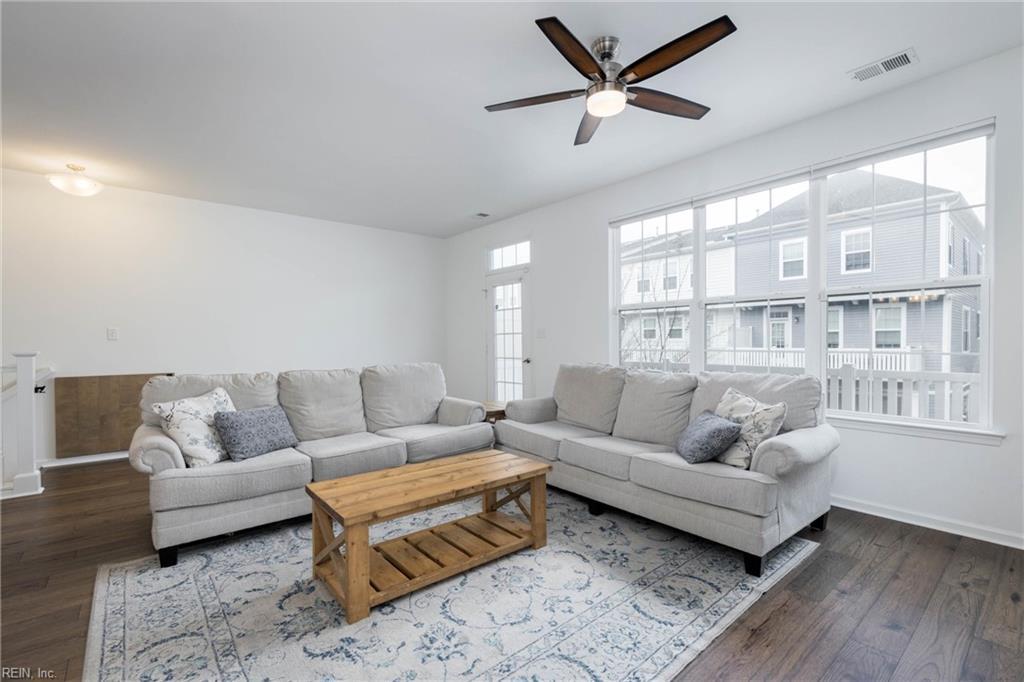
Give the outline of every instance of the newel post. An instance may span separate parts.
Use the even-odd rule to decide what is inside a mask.
[[[36,359],[38,352],[29,352],[13,353],[16,360],[17,449],[16,453],[15,474],[12,480],[13,494],[18,495],[36,494],[42,492],[41,476],[36,464],[37,444],[36,399],[35,394],[36,372]]]

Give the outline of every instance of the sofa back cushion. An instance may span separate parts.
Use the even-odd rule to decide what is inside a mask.
[[[698,380],[693,374],[674,373],[651,370],[627,370],[612,436],[675,447],[681,434],[689,423],[691,402]]]
[[[625,380],[625,369],[601,364],[579,364],[577,365],[561,365],[557,375],[554,390],[554,397],[557,407],[557,420],[567,424],[578,426],[607,434],[611,434],[616,418]]]
[[[302,441],[315,440],[366,431],[360,375],[360,371],[355,369],[335,369],[331,370],[297,370],[282,372],[278,377],[279,399],[298,438]]]
[[[388,428],[437,422],[437,410],[446,393],[445,378],[440,365],[433,363],[410,363],[393,365],[381,365],[364,368],[361,378],[363,401],[367,429],[372,432]]]
[[[794,375],[751,373],[703,372],[698,375],[698,385],[691,404],[691,419],[705,411],[714,411],[729,387],[733,388],[764,403],[773,404],[782,402],[786,403],[786,415],[781,431],[787,431],[815,426],[823,422],[822,388],[818,378],[808,375]]]
[[[206,394],[218,387],[222,388],[228,393],[235,408],[241,410],[262,407],[274,406],[278,404],[277,378],[273,373],[262,372],[254,374],[184,374],[172,376],[156,376],[149,379],[142,389],[140,403],[141,414],[143,423],[152,426],[161,426],[161,419],[152,409],[152,403],[167,402]]]

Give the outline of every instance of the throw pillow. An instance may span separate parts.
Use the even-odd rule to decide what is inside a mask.
[[[754,452],[760,443],[778,434],[785,419],[787,407],[784,402],[771,405],[765,404],[731,387],[725,393],[715,409],[715,414],[734,421],[742,427],[737,441],[717,458],[722,463],[749,470]]]
[[[677,453],[690,464],[696,464],[714,459],[723,453],[736,441],[740,434],[741,426],[732,420],[716,415],[710,411],[705,411],[690,423],[680,435],[677,445]]]
[[[240,461],[278,450],[295,446],[299,442],[281,405],[247,410],[217,412],[215,416],[215,426],[231,460]]]
[[[235,409],[231,398],[223,388],[219,387],[200,396],[153,404],[151,410],[161,418],[161,425],[165,433],[175,441],[180,448],[188,466],[197,467],[210,465],[227,458],[227,453],[214,427],[214,417],[217,412],[233,411]]]

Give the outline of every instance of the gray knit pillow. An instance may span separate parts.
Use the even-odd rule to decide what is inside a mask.
[[[710,411],[705,411],[692,421],[680,435],[676,448],[679,455],[690,464],[695,464],[712,460],[727,450],[739,437],[742,427],[734,421],[716,415]]]
[[[240,461],[296,445],[298,440],[282,407],[278,406],[228,412],[216,412],[214,419],[217,432],[231,459],[235,461]]]

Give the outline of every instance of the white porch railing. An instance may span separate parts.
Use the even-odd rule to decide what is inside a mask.
[[[734,349],[708,349],[707,354],[706,365],[734,365],[738,368],[767,368],[798,369],[806,366],[805,352],[804,348],[776,349],[752,348],[738,348]],[[922,363],[920,351],[902,350],[876,350],[872,352],[867,349],[829,349],[827,356],[827,366],[831,369],[837,369],[848,364],[858,369],[867,369],[872,366],[875,370],[894,371],[921,371]]]
[[[942,420],[977,424],[980,419],[981,375],[977,373],[914,372],[890,370],[866,370],[848,364],[838,368],[827,369],[826,391],[828,408],[847,411]]]

